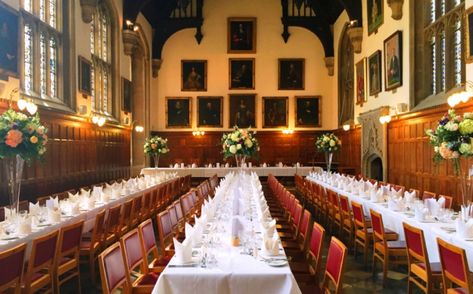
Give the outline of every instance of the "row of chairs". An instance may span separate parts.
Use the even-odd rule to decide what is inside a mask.
[[[201,206],[204,200],[213,195],[215,188],[218,184],[218,176],[203,182],[196,188],[181,196],[155,217],[159,238],[159,247],[158,247],[151,218],[146,220],[135,229],[122,236],[119,241],[110,246],[99,255],[99,264],[102,283],[102,292],[108,294],[120,289],[125,292],[142,293],[150,293],[156,283],[159,276],[169,262],[174,253],[172,238],[185,239],[183,230],[185,222],[191,222],[194,216],[199,214]]]
[[[283,247],[290,258],[290,266],[298,281],[303,281],[307,283],[303,285],[299,284],[303,292],[312,293],[327,293],[333,288],[335,293],[341,293],[343,286],[343,274],[345,265],[345,261],[348,249],[341,241],[334,237],[331,238],[327,256],[323,280],[320,286],[318,276],[320,271],[325,230],[321,225],[312,220],[310,212],[303,208],[299,200],[282,185],[274,176],[270,175],[268,179],[269,193],[266,193],[268,202],[272,216],[276,218],[278,224],[277,228],[281,238]]]
[[[408,291],[411,292],[411,284],[415,284],[426,293],[430,293],[441,290],[451,288],[452,283],[461,287],[460,291],[464,290],[471,291],[472,287],[472,277],[466,262],[465,251],[438,238],[439,253],[443,263],[429,264],[423,231],[403,222],[405,241],[400,241],[400,235],[384,227],[382,215],[370,208],[370,216],[365,216],[363,205],[355,201],[349,201],[348,197],[338,194],[332,190],[324,188],[316,183],[310,182],[309,188],[304,188],[309,195],[305,200],[315,206],[321,218],[326,220],[333,233],[337,233],[341,236],[348,236],[348,244],[354,244],[355,258],[359,249],[363,249],[365,265],[367,261],[369,248],[373,249],[373,272],[375,272],[377,260],[383,264],[383,285],[386,280],[388,270],[390,265],[408,265],[409,275]],[[447,256],[456,256],[457,263],[449,263]],[[328,199],[326,205],[315,202],[322,199]],[[302,194],[304,198],[308,195]]]

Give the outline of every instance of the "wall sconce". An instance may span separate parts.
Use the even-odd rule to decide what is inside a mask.
[[[132,30],[133,30],[134,26],[134,23],[130,20],[126,19],[128,20],[125,20],[125,24],[127,29]]]
[[[142,133],[144,131],[144,127],[140,125],[136,125],[135,127],[135,131],[138,133]]]
[[[379,119],[379,122],[382,124],[386,124],[390,122],[392,119],[391,115],[383,115],[385,116],[381,116]]]
[[[107,119],[103,116],[102,116],[95,114],[93,114],[91,119],[92,123],[97,125],[97,126],[101,127],[105,125]]]
[[[26,109],[27,111],[30,115],[34,115],[37,111],[38,108],[36,104],[35,105],[32,101],[28,101],[23,98],[20,98],[17,102],[17,104],[18,108],[22,111]]]
[[[354,120],[347,120],[343,125],[342,127],[344,131],[349,131],[351,128],[353,124],[354,126]]]
[[[286,135],[292,135],[294,132],[294,130],[292,129],[282,129],[281,132]]]
[[[192,132],[193,136],[203,136],[205,135],[205,131],[196,130]]]
[[[387,114],[380,117],[379,120],[381,124],[386,124],[391,122],[393,116],[399,117],[399,114],[401,114],[407,111],[408,111],[408,107],[406,103],[399,103],[395,105],[397,106],[390,106]]]
[[[471,81],[467,81],[463,84],[461,84],[457,87],[447,92],[448,98],[447,97],[447,102],[451,108],[453,108],[460,103],[465,103],[469,101],[469,100],[473,95],[471,88],[473,87],[473,82]]]

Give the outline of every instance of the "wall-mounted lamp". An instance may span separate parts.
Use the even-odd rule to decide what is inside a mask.
[[[379,121],[381,124],[385,124],[390,123],[393,117],[399,118],[399,114],[406,113],[404,112],[408,111],[408,107],[406,103],[399,103],[395,105],[397,106],[390,106],[387,114],[382,116],[380,116]]]
[[[23,98],[20,98],[17,102],[17,104],[18,108],[22,111],[26,109],[27,111],[30,115],[34,115],[37,111],[38,108],[36,104],[31,101],[28,101]]]
[[[351,120],[348,120],[344,123],[342,127],[344,131],[349,131],[354,124],[354,120],[350,119]]]
[[[197,130],[196,130],[192,132],[193,136],[203,136],[205,135],[205,131]]]
[[[292,135],[294,132],[294,130],[292,129],[282,129],[281,132],[286,135]]]
[[[100,115],[94,114],[91,119],[92,123],[95,124],[100,127],[104,126],[107,120],[105,117]]]
[[[447,92],[448,98],[447,97],[447,102],[451,108],[453,108],[460,103],[464,103],[468,102],[471,97],[473,97],[473,92],[472,90],[473,86],[473,82],[471,81],[465,81],[467,82],[461,84],[457,87]]]
[[[136,125],[135,127],[135,131],[138,133],[142,133],[144,131],[144,127],[140,125]]]
[[[379,122],[382,124],[386,124],[390,122],[392,119],[391,115],[383,115],[385,116],[381,116],[379,119]]]
[[[126,27],[131,30],[133,30],[134,24],[132,21],[127,19],[128,20],[125,20]]]

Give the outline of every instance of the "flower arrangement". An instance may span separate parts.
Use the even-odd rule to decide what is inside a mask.
[[[158,136],[155,136],[148,138],[145,140],[144,149],[144,153],[150,155],[150,156],[154,156],[168,153],[170,150],[167,145],[167,139],[162,138]]]
[[[34,116],[28,116],[20,112],[17,112],[12,109],[9,109],[0,116],[0,159],[7,158],[12,158],[18,155],[24,160],[28,162],[35,159],[41,159],[46,150],[46,145],[48,141],[47,130],[41,123],[38,113]]]
[[[239,155],[250,157],[255,156],[260,149],[258,142],[255,137],[256,132],[252,132],[250,129],[244,130],[235,127],[233,131],[227,134],[223,135],[221,140],[223,151],[224,157],[225,159],[232,156]]]
[[[464,113],[463,116],[457,115],[454,109],[450,109],[439,121],[439,123],[435,130],[431,129],[426,130],[426,133],[430,140],[430,144],[434,146],[434,161],[438,163],[443,160],[452,160],[454,165],[455,172],[460,172],[460,157],[473,157],[473,113]]]
[[[318,151],[323,152],[327,152],[331,153],[335,151],[338,151],[342,144],[340,139],[332,133],[325,133],[316,139],[315,145]]]

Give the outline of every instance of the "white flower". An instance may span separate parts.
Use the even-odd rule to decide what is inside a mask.
[[[337,144],[336,143],[334,140],[330,140],[329,146],[330,145],[332,147],[333,147]]]
[[[233,133],[231,136],[232,141],[236,142],[239,141],[239,137],[237,133]]]
[[[238,151],[237,150],[235,145],[231,145],[229,149],[230,153],[234,154]]]
[[[239,150],[243,147],[242,146],[241,144],[237,144],[236,146],[237,150]]]
[[[446,130],[451,131],[457,131],[459,126],[458,125],[457,123],[452,122],[448,122],[444,127]]]
[[[439,147],[437,146],[434,147],[434,152],[438,153],[439,151]]]
[[[253,146],[253,142],[249,139],[246,139],[245,141],[245,145],[249,148],[251,148]]]

